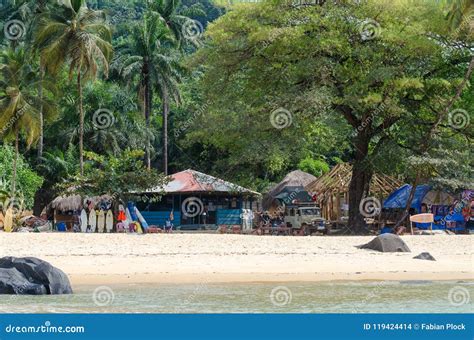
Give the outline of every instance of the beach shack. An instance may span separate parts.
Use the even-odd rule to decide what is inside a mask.
[[[317,179],[315,176],[300,170],[296,170],[287,174],[282,181],[271,188],[263,197],[262,204],[263,209],[272,213],[279,209],[296,201],[301,202],[312,202],[312,196],[306,191],[305,186],[311,183]]]
[[[256,192],[212,176],[193,170],[189,169],[172,175],[171,180],[165,187],[154,188],[140,194],[141,200],[136,202],[137,207],[150,225],[162,227],[167,223],[172,223],[175,229],[184,230],[214,230],[222,226],[232,226],[243,225],[242,216],[246,211],[259,209],[260,194]],[[153,199],[162,195],[161,199]]]
[[[352,177],[352,166],[347,163],[342,163],[337,165],[328,173],[322,176],[306,186],[306,190],[312,194],[314,199],[320,204],[323,217],[329,221],[334,225],[343,225],[347,224],[349,207],[349,187]],[[394,190],[400,187],[402,183],[397,179],[387,175],[379,173],[375,173],[372,177],[368,190],[369,195],[378,199],[382,202],[384,198],[391,194]]]
[[[84,209],[91,210],[89,208],[107,210],[111,208],[113,200],[113,196],[106,195],[91,197],[83,197],[79,195],[65,195],[57,197],[45,207],[41,215],[46,217],[50,221],[52,221],[56,229],[60,231],[74,231],[74,226],[78,227],[81,221],[80,219],[81,211]]]

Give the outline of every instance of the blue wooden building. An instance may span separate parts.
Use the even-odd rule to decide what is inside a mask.
[[[155,188],[141,194],[147,198],[164,194],[160,201],[145,199],[143,203],[138,202],[137,206],[149,224],[161,227],[165,225],[166,221],[170,219],[176,229],[185,230],[195,230],[216,229],[221,226],[230,226],[241,225],[243,209],[256,210],[260,208],[260,194],[253,191],[215,177],[192,170],[185,170],[171,176],[173,180],[163,188]]]

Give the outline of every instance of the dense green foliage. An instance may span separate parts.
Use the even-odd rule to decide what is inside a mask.
[[[473,39],[471,18],[473,9],[469,1],[453,0],[438,2],[401,0],[393,1],[324,1],[298,6],[300,2],[268,0],[257,3],[184,0],[113,0],[69,1],[43,0],[20,0],[0,8],[3,29],[0,127],[8,126],[0,135],[3,145],[14,143],[34,170],[45,178],[43,190],[53,194],[70,183],[96,193],[121,193],[146,186],[141,177],[152,186],[165,180],[158,172],[171,173],[191,168],[261,191],[280,180],[291,170],[300,169],[319,176],[341,161],[355,164],[352,207],[356,207],[364,194],[363,188],[374,172],[383,172],[411,181],[428,182],[452,191],[473,186],[472,129],[474,98],[468,66],[472,61]],[[109,171],[122,188],[115,190],[106,175]],[[19,69],[12,79],[8,69]],[[18,188],[25,188],[18,173]],[[132,171],[137,173],[132,182],[129,176]]]
[[[36,191],[42,186],[43,178],[40,176],[32,169],[24,158],[20,156],[17,162],[17,180],[18,182],[16,195],[10,195],[11,186],[12,186],[11,180],[14,169],[13,168],[13,161],[15,157],[15,153],[12,147],[8,146],[3,146],[0,150],[0,192],[6,193],[6,197],[15,197],[18,202],[25,208],[31,209],[33,207],[33,203]],[[4,199],[0,198],[1,203],[5,205],[5,196]],[[4,206],[0,207],[0,208],[4,208]]]

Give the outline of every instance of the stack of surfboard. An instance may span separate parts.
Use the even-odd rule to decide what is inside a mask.
[[[82,210],[81,215],[81,232],[86,233],[95,233],[96,231],[100,233],[109,233],[113,231],[114,218],[113,213],[110,209],[106,212],[101,209],[97,215],[96,210],[92,209],[89,214],[84,210]]]
[[[112,210],[105,211],[101,210],[97,213],[93,208],[88,215],[85,209],[81,211],[81,232],[86,233],[111,233],[113,230],[114,222],[114,218]],[[140,212],[133,203],[130,203],[125,210],[126,221],[123,221],[127,232],[131,232],[129,227],[131,224],[135,224],[134,232],[141,234],[146,233],[149,226],[148,224]]]

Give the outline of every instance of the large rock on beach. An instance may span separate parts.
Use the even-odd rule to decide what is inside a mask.
[[[428,252],[423,252],[418,255],[412,258],[415,259],[428,260],[432,261],[436,261],[436,259]]]
[[[383,252],[411,252],[407,245],[405,243],[398,235],[386,233],[387,234],[382,234],[378,236],[368,243],[363,245],[357,246],[358,248],[363,249],[369,249],[378,251]]]
[[[30,257],[26,258],[5,257],[0,259],[0,294],[33,295],[45,295],[72,294],[72,290],[69,279],[64,272],[48,263],[39,259]]]

